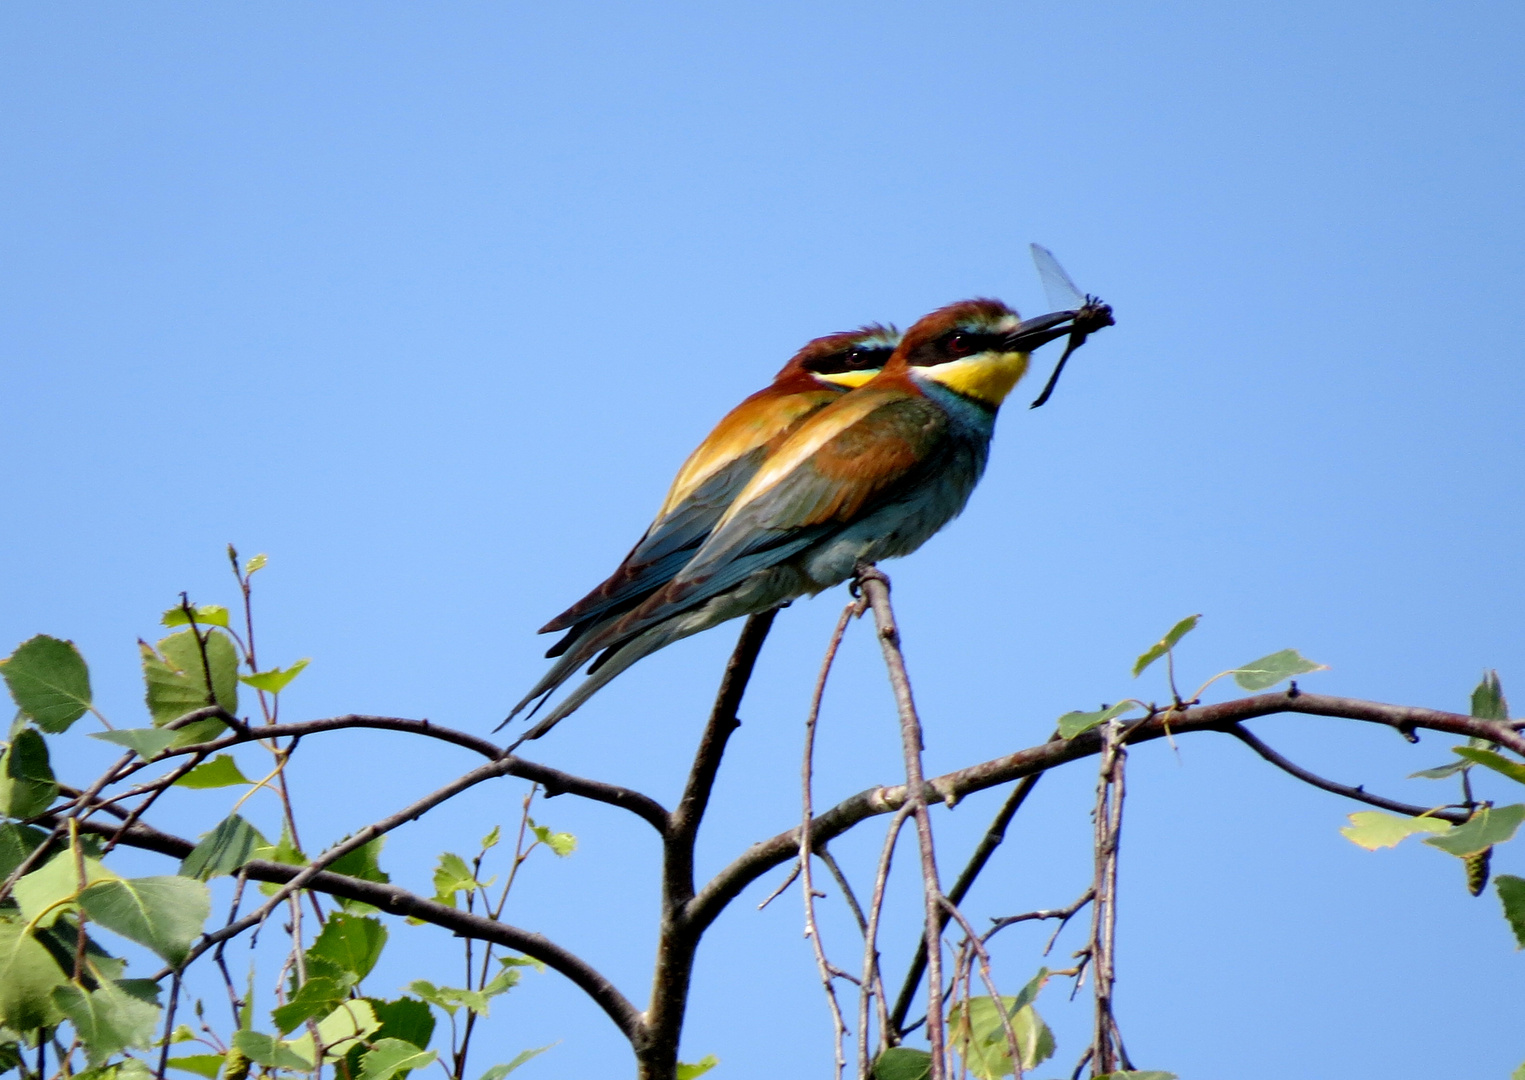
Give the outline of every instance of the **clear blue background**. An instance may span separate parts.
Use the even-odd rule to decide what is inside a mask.
[[[141,723],[135,647],[182,588],[202,603],[232,600],[222,545],[271,554],[258,583],[265,662],[315,659],[285,698],[287,717],[380,711],[488,731],[543,667],[533,629],[604,575],[643,527],[677,464],[712,423],[809,337],[878,319],[906,325],[931,308],[976,293],[1043,310],[1025,244],[1048,243],[1080,283],[1115,303],[1119,324],[1081,352],[1050,406],[1029,414],[1024,389],[1001,420],[990,468],[966,515],[914,557],[890,567],[936,772],[1042,740],[1058,713],[1164,687],[1127,678],[1133,657],[1185,613],[1206,614],[1179,654],[1184,683],[1290,645],[1331,666],[1310,689],[1456,709],[1487,666],[1525,696],[1520,561],[1525,14],[1511,3],[1182,3],[363,4],[10,4],[0,16],[0,446],[5,474],[0,554],[0,643],[48,631],[82,645],[109,717]],[[1519,1014],[1525,971],[1492,895],[1470,899],[1455,861],[1419,846],[1370,855],[1337,835],[1349,806],[1273,772],[1232,740],[1201,735],[1136,751],[1123,859],[1119,1013],[1138,1065],[1211,1077],[1502,1078],[1525,1057]],[[794,893],[757,913],[773,874],[714,927],[701,958],[684,1057],[719,1054],[721,1078],[827,1074],[830,1035]],[[657,899],[651,830],[612,810],[558,798],[540,816],[582,838],[574,857],[532,862],[506,917],[581,951],[644,1003]],[[727,627],[647,660],[534,750],[544,761],[674,798],[733,631]],[[783,613],[743,712],[700,852],[706,873],[797,816],[797,757],[808,690],[840,593]],[[475,764],[464,755],[377,732],[309,739],[295,774],[309,847],[318,847]],[[1043,783],[969,905],[979,917],[1066,903],[1084,887],[1092,776],[1084,765]],[[478,1064],[559,1039],[524,1077],[628,1076],[628,1050],[603,1017],[559,976],[540,975],[495,1007]],[[828,801],[898,775],[893,715],[868,634],[855,627],[826,706],[817,798]],[[1454,795],[1402,776],[1445,759],[1448,740],[1286,717],[1255,727],[1305,764],[1427,805]],[[389,840],[393,878],[424,890],[433,856],[514,817],[520,786],[484,786]],[[419,975],[456,979],[455,943],[399,924],[376,993]],[[999,799],[987,794],[937,817],[950,876]],[[1066,1075],[1085,1042],[1085,1011],[1049,989],[1060,1057],[1037,1075]],[[225,814],[232,795],[215,791],[168,804],[166,824],[192,836]],[[1004,939],[996,974],[1013,991],[1036,969],[1043,930]],[[894,971],[914,937],[914,881],[901,877],[886,945]],[[853,933],[830,899],[824,934],[837,962],[856,967]],[[865,886],[878,828],[839,850]],[[1500,851],[1498,869],[1525,872],[1518,846]]]

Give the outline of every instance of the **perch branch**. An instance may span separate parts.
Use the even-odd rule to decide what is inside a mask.
[[[856,573],[856,583],[872,609],[898,711],[906,771],[906,802],[915,824],[923,885],[928,976],[928,1011],[927,1034],[931,1059],[930,1080],[940,1080],[945,1074],[944,1024],[941,933],[944,923],[943,894],[939,880],[922,763],[924,741],[891,605],[889,579],[874,567],[860,564]]]

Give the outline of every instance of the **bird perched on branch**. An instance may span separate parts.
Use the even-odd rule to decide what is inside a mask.
[[[799,350],[764,389],[750,396],[728,413],[682,465],[654,522],[609,578],[541,629],[540,633],[567,631],[547,652],[547,657],[573,656],[554,666],[510,715],[510,719],[535,699],[555,689],[587,658],[575,647],[599,629],[622,616],[668,582],[685,565],[768,455],[804,420],[846,392],[874,378],[901,339],[895,328],[872,324],[853,331],[818,337]]]
[[[765,611],[838,584],[853,574],[857,564],[910,554],[960,512],[984,470],[997,410],[1028,368],[1030,350],[1064,333],[1078,313],[1060,312],[1023,322],[1016,312],[997,300],[977,299],[949,305],[922,318],[908,330],[879,374],[810,415],[782,440],[736,494],[696,552],[668,580],[629,611],[581,635],[520,707],[564,681],[581,665],[601,653],[586,679],[522,739],[537,738],[631,664],[668,644],[733,618]]]

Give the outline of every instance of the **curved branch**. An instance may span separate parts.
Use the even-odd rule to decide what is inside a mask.
[[[668,827],[669,812],[657,801],[637,791],[577,776],[512,755],[506,755],[501,747],[485,738],[422,720],[358,714],[323,719],[243,728],[209,742],[174,748],[155,758],[156,763],[166,758],[191,753],[211,753],[234,746],[264,739],[301,736],[314,733],[358,728],[395,731],[437,739],[475,752],[503,766],[496,775],[510,775],[537,782],[544,788],[548,797],[571,794],[624,809],[642,818],[664,836]],[[198,710],[227,720],[221,710]]]
[[[1258,695],[1216,704],[1154,713],[1130,726],[1125,742],[1135,744],[1194,731],[1225,731],[1244,720],[1285,713],[1325,716],[1386,725],[1411,738],[1420,729],[1491,740],[1525,756],[1525,739],[1511,724],[1441,711],[1303,692],[1294,686],[1286,692]],[[1098,754],[1102,749],[1099,731],[1091,730],[1068,740],[1041,744],[928,780],[928,799],[951,804],[969,794]],[[754,845],[717,874],[691,901],[689,915],[696,925],[707,925],[758,876],[798,855],[799,831],[797,827]],[[905,789],[903,785],[871,788],[852,796],[818,816],[811,825],[812,843],[823,844],[872,816],[896,811],[905,801]]]
[[[1455,825],[1464,824],[1471,816],[1469,811],[1458,809],[1439,809],[1416,806],[1368,793],[1362,787],[1342,784],[1323,778],[1287,759],[1240,725],[1234,724],[1224,730],[1247,745],[1265,760],[1307,784],[1329,792],[1384,809],[1414,817],[1423,815],[1448,821]]]
[[[396,915],[410,917],[453,931],[457,936],[501,944],[540,961],[570,980],[594,1000],[633,1044],[645,1037],[645,1023],[639,1010],[603,975],[579,957],[539,934],[430,900],[395,885],[367,881],[322,870],[304,884],[308,889],[364,903]],[[119,843],[183,860],[196,846],[190,841],[139,823],[124,832]],[[297,877],[305,868],[252,859],[239,870],[253,880],[285,885]],[[80,830],[108,837],[118,831],[115,823],[85,821]]]

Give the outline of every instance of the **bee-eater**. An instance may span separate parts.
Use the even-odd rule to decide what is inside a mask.
[[[543,627],[539,633],[568,631],[546,654],[558,658],[598,629],[627,612],[673,578],[704,541],[727,508],[772,451],[810,415],[877,375],[901,338],[897,329],[873,324],[856,330],[815,338],[796,353],[765,388],[751,395],[727,414],[682,465],[653,523],[617,568],[603,583]],[[577,651],[576,658],[555,665],[509,716],[565,681],[586,656]]]
[[[922,318],[908,330],[880,373],[812,414],[787,435],[741,488],[696,552],[676,574],[633,609],[582,637],[557,666],[561,682],[593,655],[603,652],[586,679],[524,738],[537,738],[631,664],[668,644],[732,618],[765,611],[845,581],[859,564],[910,554],[961,511],[984,469],[998,408],[1028,369],[1030,349],[1065,332],[1060,326],[1078,313],[1062,312],[1023,322],[1013,310],[997,300],[977,299],[952,304]],[[543,681],[536,694],[555,688]]]

